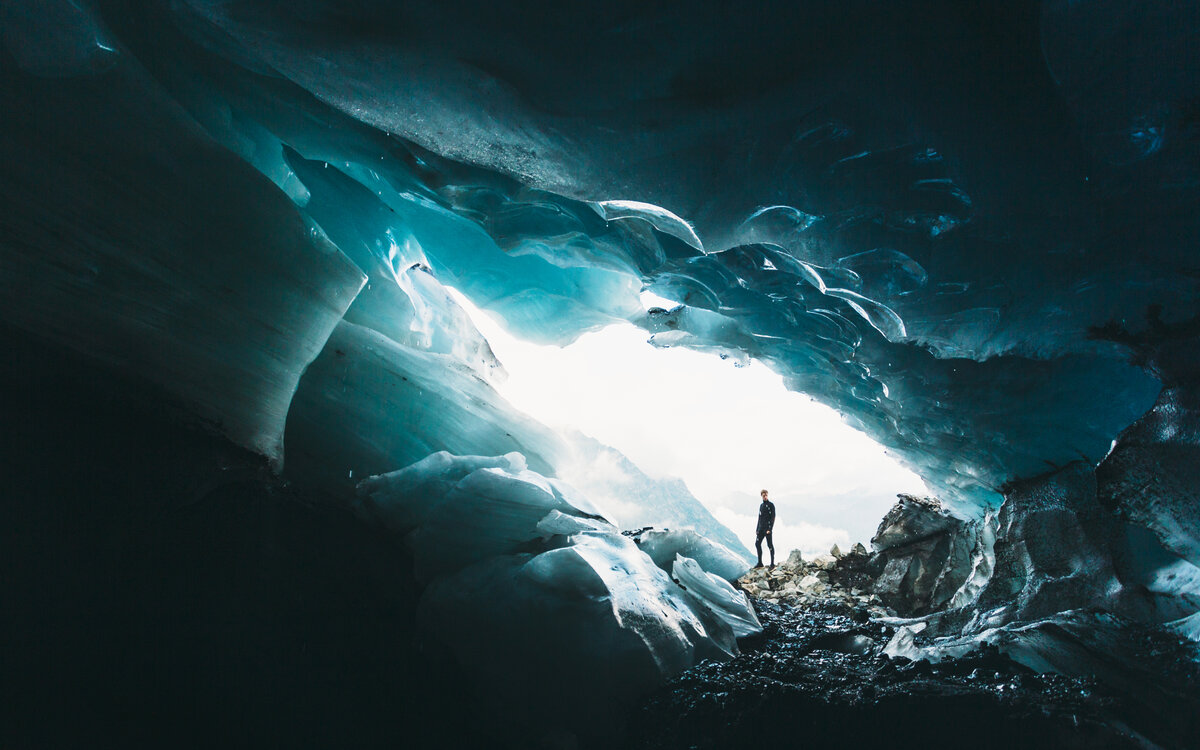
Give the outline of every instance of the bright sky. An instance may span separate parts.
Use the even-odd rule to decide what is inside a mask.
[[[540,346],[513,338],[492,318],[455,293],[510,375],[498,389],[513,405],[551,427],[576,429],[621,451],[650,476],[683,478],[691,492],[752,549],[760,489],[767,488],[777,507],[775,538],[778,559],[797,547],[808,556],[869,539],[898,492],[926,493],[922,480],[888,456],[880,445],[843,423],[836,411],[783,387],[782,378],[757,361],[740,368],[716,356],[681,348],[659,349],[646,344],[648,333],[627,323],[586,334],[568,347]]]

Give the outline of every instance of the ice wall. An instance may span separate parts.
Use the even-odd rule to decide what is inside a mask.
[[[0,314],[6,322],[139,377],[187,410],[218,427],[236,442],[281,462],[285,416],[301,373],[316,356],[364,282],[363,273],[331,243],[265,177],[203,132],[151,75],[118,46],[99,19],[71,2],[25,7],[6,5],[4,35],[7,53],[0,62],[0,107],[3,111],[0,189]]]

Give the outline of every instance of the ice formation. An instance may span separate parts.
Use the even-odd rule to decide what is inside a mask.
[[[746,594],[733,588],[725,578],[707,570],[697,561],[677,554],[671,568],[673,578],[686,590],[689,597],[696,601],[701,609],[730,627],[734,636],[738,638],[761,634],[762,628]]]
[[[279,453],[284,403],[271,415],[251,413],[269,397],[286,403],[297,377],[355,294],[362,273],[370,278],[345,318],[406,345],[486,363],[487,354],[462,326],[430,327],[442,303],[422,268],[443,284],[453,284],[520,334],[544,342],[569,340],[581,332],[620,318],[643,324],[659,345],[687,345],[755,355],[781,371],[790,384],[839,408],[967,512],[1000,504],[996,490],[1007,481],[1080,459],[1103,458],[1114,436],[1153,405],[1161,383],[1128,360],[1124,346],[1088,332],[1108,323],[1141,337],[1147,305],[1159,305],[1167,321],[1182,321],[1194,312],[1185,274],[1188,225],[1180,214],[1160,211],[1137,262],[1103,227],[1134,208],[1110,209],[1124,170],[1168,169],[1162,155],[1187,143],[1168,140],[1135,160],[1120,157],[1089,185],[1087,156],[1063,146],[1063,112],[1036,154],[1014,159],[1015,119],[988,111],[996,132],[945,144],[935,135],[967,115],[960,110],[924,110],[924,137],[887,132],[889,112],[834,101],[804,115],[804,126],[731,132],[725,117],[753,117],[756,105],[734,98],[724,116],[668,111],[653,129],[633,106],[605,106],[593,119],[554,115],[580,103],[545,71],[517,78],[520,96],[456,59],[482,31],[470,14],[424,9],[422,43],[385,33],[355,46],[315,19],[363,14],[365,27],[394,28],[370,3],[334,12],[317,0],[288,17],[254,3],[98,4],[88,11],[52,2],[71,23],[52,26],[24,20],[7,35],[6,110],[23,114],[8,124],[11,234],[28,250],[9,254],[8,318],[143,375],[195,406],[242,444]],[[207,251],[199,268],[262,293],[210,287],[224,301],[241,294],[252,309],[229,314],[238,327],[265,318],[296,344],[271,344],[274,331],[201,326],[191,310],[120,307],[127,321],[86,301],[120,298],[120,266],[190,242]],[[1047,60],[1059,65],[1076,41],[1063,28],[1088,29],[1086,9],[1047,11]],[[713,170],[721,189],[687,165],[709,142],[731,139],[755,158]],[[270,284],[321,278],[309,300],[262,288],[250,275],[259,256]],[[620,64],[606,77],[613,102],[638,103],[667,78],[615,89]],[[58,265],[73,270],[45,290],[33,278],[54,254],[78,248]],[[220,337],[278,358],[277,373],[202,336]],[[135,194],[103,189],[104,179],[146,186],[171,206],[148,207]],[[645,316],[636,298],[644,285],[683,306]],[[774,28],[793,11],[755,11],[728,28]],[[777,102],[821,100],[824,84],[791,82]],[[104,202],[78,202],[76,211],[37,219],[61,195],[102,195]],[[89,154],[103,154],[103,166],[85,156],[50,155],[54,143],[78,138]],[[1077,71],[1061,80],[1045,79],[1036,96],[1085,87]],[[220,365],[276,379],[255,384],[253,377],[222,386]],[[61,80],[74,72],[72,95],[16,82]],[[501,25],[487,33],[514,45],[533,29]],[[134,345],[132,337],[172,331],[171,346]],[[48,76],[50,49],[69,48],[58,79]],[[222,351],[213,364],[187,359],[191,324],[196,352]],[[74,242],[45,243],[44,226],[56,221]],[[177,243],[150,227],[204,229]],[[657,44],[666,76],[683,60]],[[771,39],[740,38],[730,50],[757,49]],[[668,163],[679,169],[669,188],[657,177]],[[281,248],[315,246],[313,262]],[[36,25],[44,56],[33,59],[30,38]],[[44,17],[23,5],[9,11],[17,19]],[[1093,112],[1078,125],[1087,134],[1103,118]],[[164,277],[143,281],[163,289],[185,282]],[[37,169],[50,161],[62,165],[54,179]],[[67,60],[103,59],[76,71]],[[245,217],[204,202],[244,207]],[[314,64],[318,58],[340,70],[335,77]],[[171,150],[170,161],[153,153],[156,142]],[[1155,79],[1165,94],[1178,79]]]
[[[667,567],[612,525],[571,488],[530,470],[519,453],[496,457],[460,456],[439,452],[399,471],[364,479],[358,486],[358,513],[403,535],[425,587],[418,606],[423,620],[489,692],[493,690],[510,713],[532,721],[547,710],[559,715],[550,722],[570,726],[581,721],[598,721],[650,688],[704,658],[727,658],[738,653],[736,639],[762,632],[748,599],[712,568],[725,571],[731,561],[740,573],[747,565],[722,548],[724,558],[710,554],[708,565],[679,555]]]
[[[892,595],[926,626],[892,651],[978,641],[984,632],[1041,633],[1083,605],[1196,637],[1200,590],[1197,241],[1200,194],[1195,3],[1070,2],[962,4],[935,0],[920,8],[864,2],[728,4],[685,15],[663,3],[532,4],[519,14],[474,1],[396,5],[365,0],[177,0],[13,0],[0,10],[0,316],[14,352],[43,346],[175,419],[244,448],[323,507],[355,506],[389,535],[403,532],[422,582],[422,617],[484,682],[513,678],[557,705],[591,689],[584,715],[624,685],[648,686],[704,656],[729,654],[753,618],[721,583],[746,561],[710,519],[662,486],[636,522],[671,528],[626,538],[556,476],[572,447],[501,400],[491,385],[504,371],[446,289],[454,287],[531,341],[561,343],[617,320],[641,326],[653,346],[685,346],[768,363],[790,386],[832,406],[926,479],[945,505],[924,537],[878,542]],[[201,489],[229,482],[224,454],[192,465]],[[556,663],[596,681],[538,681]],[[1107,633],[1113,620],[1072,615],[1072,628]],[[644,311],[643,290],[678,304]],[[454,533],[469,536],[470,550],[455,554]],[[464,508],[487,522],[457,525]]]
[[[644,528],[630,533],[638,546],[659,566],[668,570],[673,569],[677,556],[685,556],[701,565],[704,569],[727,581],[735,579],[743,573],[750,564],[747,555],[734,553],[727,547],[690,529],[673,530],[665,529]]]

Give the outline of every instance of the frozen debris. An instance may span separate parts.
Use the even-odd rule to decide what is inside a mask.
[[[951,514],[936,498],[916,496],[902,493],[897,496],[899,500],[881,521],[875,535],[871,540],[872,547],[878,552],[896,546],[908,544],[941,534],[951,530],[962,524],[963,520]]]
[[[901,494],[897,503],[883,518],[871,543],[876,553],[870,556],[872,582],[869,589],[883,598],[889,605],[907,616],[922,615],[948,606],[972,576],[990,550],[980,524],[965,520],[951,513],[937,499]]]

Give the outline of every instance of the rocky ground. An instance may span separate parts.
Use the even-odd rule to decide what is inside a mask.
[[[847,607],[856,621],[863,622],[870,618],[897,616],[897,612],[886,605],[879,595],[871,591],[873,579],[867,570],[870,558],[863,544],[856,544],[848,554],[843,554],[836,545],[829,553],[806,562],[798,551],[793,551],[784,563],[771,567],[755,567],[736,581],[735,586],[757,600],[774,602],[805,610],[837,604]]]
[[[861,544],[806,560],[796,551],[777,567],[752,569],[734,583],[749,595],[764,629],[761,636],[739,641],[743,654],[728,662],[703,662],[649,697],[629,723],[627,747],[649,750],[762,747],[843,746],[1014,748],[1200,748],[1200,673],[1195,646],[1160,628],[1144,627],[1096,609],[1033,626],[1022,636],[1036,640],[1039,648],[1060,649],[1097,668],[1083,677],[1034,672],[990,643],[936,662],[884,654],[902,619],[943,611],[973,574],[973,559],[981,541],[978,529],[949,514],[935,499],[902,495],[871,541],[870,552]],[[1071,628],[1073,621],[1106,623],[1107,635]]]
[[[649,697],[631,723],[626,746],[643,750],[839,746],[1015,748],[1195,748],[1198,726],[1194,716],[1157,713],[1140,700],[1091,678],[1074,678],[1053,674],[1038,674],[987,647],[959,659],[937,664],[883,656],[882,648],[895,632],[890,625],[869,618],[860,622],[863,607],[856,596],[835,594],[827,598],[806,594],[789,597],[800,604],[757,598],[754,604],[765,631],[760,638],[743,642],[743,654],[728,663],[704,662]]]

